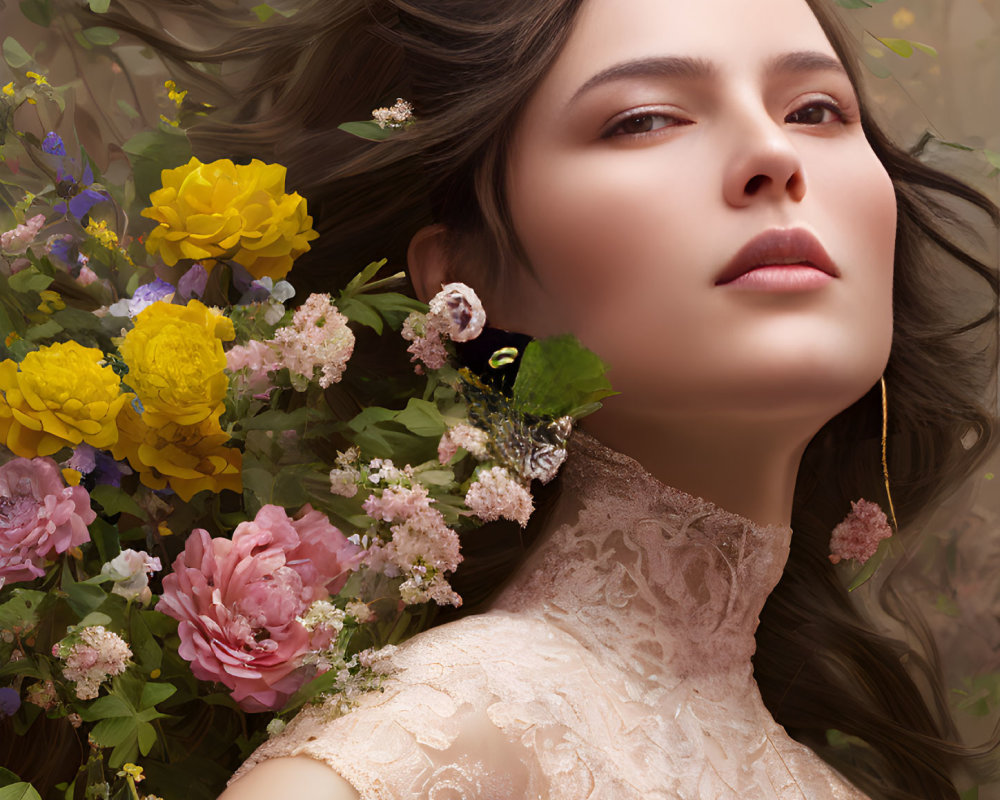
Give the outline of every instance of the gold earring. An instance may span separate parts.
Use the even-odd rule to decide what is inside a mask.
[[[898,533],[898,525],[894,509],[890,488],[889,476],[887,464],[887,414],[888,416],[886,383],[883,375],[880,379],[882,406],[881,458],[885,489],[894,531]]]

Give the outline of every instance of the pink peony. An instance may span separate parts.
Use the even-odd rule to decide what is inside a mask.
[[[12,581],[28,581],[44,575],[43,559],[53,553],[60,553],[89,541],[88,526],[97,516],[90,506],[89,493],[82,487],[66,487],[59,468],[51,458],[16,458],[0,467],[0,578]]]
[[[829,561],[836,564],[845,559],[853,559],[864,565],[875,553],[881,540],[892,536],[892,530],[882,509],[876,504],[863,499],[852,502],[852,510],[844,520],[835,527],[831,536]]]
[[[173,566],[173,573],[163,579],[163,594],[156,609],[179,620],[180,655],[191,663],[196,678],[221,682],[232,690],[234,699],[247,711],[276,710],[309,676],[300,668],[304,654],[318,646],[310,633],[297,619],[316,599],[324,599],[330,591],[339,590],[359,561],[360,549],[346,540],[325,516],[307,506],[299,519],[290,519],[280,506],[263,506],[253,521],[239,524],[231,539],[212,538],[202,528],[193,531]]]

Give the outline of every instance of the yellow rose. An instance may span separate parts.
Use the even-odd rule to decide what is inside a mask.
[[[217,419],[211,418],[194,425],[181,425],[169,423],[157,428],[150,427],[132,407],[127,406],[119,419],[120,437],[111,450],[116,459],[127,459],[144,485],[154,489],[162,489],[168,486],[186,502],[201,490],[208,490],[216,493],[226,489],[242,493],[242,453],[237,449],[224,446],[230,437],[219,426]]]
[[[196,300],[191,300],[185,307],[157,301],[144,309],[134,319],[134,328],[127,333],[118,348],[129,369],[126,379],[142,404],[144,422],[154,428],[170,423],[193,425],[221,415],[228,384],[226,359],[221,342],[233,340],[235,334],[231,320]]]
[[[83,442],[98,448],[106,448],[114,444],[118,435],[116,419],[122,408],[133,396],[121,392],[120,379],[110,367],[102,365],[104,354],[98,348],[88,348],[72,341],[47,346],[27,354],[20,364],[11,360],[0,361],[0,438],[15,455],[27,458],[52,455],[65,446],[75,446]]]
[[[285,276],[298,256],[310,249],[309,242],[318,236],[312,225],[305,199],[296,193],[285,194],[286,167],[276,164],[267,164],[255,159],[248,165],[236,165],[226,158],[205,165],[193,157],[185,166],[161,171],[163,187],[150,195],[150,206],[140,213],[160,223],[149,235],[146,245],[150,253],[159,253],[166,264],[173,266],[181,258],[202,260],[209,269],[217,258],[230,259],[242,265],[256,278],[270,277],[276,280]]]

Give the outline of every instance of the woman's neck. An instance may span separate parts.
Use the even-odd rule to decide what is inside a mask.
[[[815,431],[815,420],[797,422],[788,420],[700,418],[694,415],[684,419],[665,420],[636,414],[605,415],[599,413],[584,421],[583,428],[608,446],[635,459],[652,475],[665,484],[710,501],[720,507],[764,525],[789,525],[796,478],[802,454]]]

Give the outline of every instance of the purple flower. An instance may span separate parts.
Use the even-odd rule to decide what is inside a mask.
[[[188,300],[193,297],[197,298],[201,298],[207,286],[208,273],[201,262],[196,262],[192,267],[185,272],[178,282],[177,291],[183,299]]]
[[[61,156],[66,156],[67,154],[63,141],[59,135],[54,132],[48,132],[45,136],[42,143],[42,149],[46,154]]]
[[[83,188],[70,198],[68,205],[62,202],[57,204],[53,207],[56,212],[62,214],[69,212],[79,221],[98,203],[110,200],[110,196],[105,192],[90,188]],[[92,169],[88,162],[84,167],[80,185],[90,187],[94,182],[94,177]],[[56,175],[59,180],[73,186],[77,184],[74,176],[63,174],[61,168]]]
[[[171,284],[158,278],[150,283],[139,286],[131,299],[124,299],[113,304],[109,309],[110,313],[115,316],[127,316],[133,318],[150,305],[160,301],[171,302],[176,291],[175,287]]]
[[[4,687],[0,689],[0,717],[9,717],[14,715],[21,705],[21,701],[18,692],[12,688]]]

